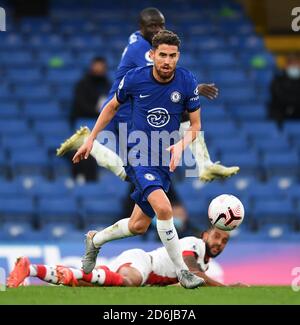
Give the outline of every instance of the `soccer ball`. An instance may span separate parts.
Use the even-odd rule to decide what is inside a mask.
[[[241,201],[236,197],[232,195],[226,194],[222,194],[213,199],[210,204],[208,210],[208,216],[211,223],[218,228],[222,230],[230,231],[239,226],[242,222],[244,218],[244,207]]]

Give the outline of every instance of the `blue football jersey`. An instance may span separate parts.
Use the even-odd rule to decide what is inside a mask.
[[[122,56],[121,60],[117,69],[115,76],[115,80],[111,88],[106,101],[102,107],[103,108],[107,102],[111,100],[115,94],[120,83],[122,79],[129,70],[139,67],[142,67],[154,64],[150,57],[149,53],[152,47],[150,43],[141,35],[140,30],[130,35],[128,44],[124,50]],[[118,115],[121,116],[128,116],[130,119],[130,108],[131,102],[126,102],[119,108]]]
[[[185,111],[192,112],[200,109],[200,102],[197,85],[197,80],[191,72],[178,66],[173,79],[167,83],[161,83],[154,78],[153,73],[153,69],[150,65],[148,67],[138,68],[129,71],[121,81],[116,93],[117,99],[120,103],[131,101],[132,105],[131,126],[128,143],[128,148],[136,147],[136,143],[143,141],[140,139],[134,143],[130,143],[130,137],[134,131],[143,131],[146,136],[144,143],[139,146],[140,155],[147,156],[147,163],[160,161],[157,166],[168,167],[168,161],[165,161],[162,154],[169,145],[179,140],[179,133],[176,141],[169,143],[160,142],[159,151],[157,148],[157,143],[153,143],[153,135],[161,134],[161,131],[165,131],[169,134],[179,130],[182,113]]]

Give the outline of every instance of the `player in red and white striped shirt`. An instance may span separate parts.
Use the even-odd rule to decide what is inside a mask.
[[[165,248],[162,247],[155,250],[148,252],[138,249],[133,249],[125,251],[106,266],[101,265],[97,267],[89,274],[85,274],[82,270],[58,265],[55,266],[39,265],[30,264],[28,257],[23,257],[18,259],[13,271],[9,275],[7,282],[8,287],[17,287],[21,285],[26,277],[33,276],[53,284],[61,284],[69,286],[89,286],[93,285],[104,286],[136,286],[153,285],[164,286],[174,284],[178,282],[174,265],[170,259]],[[190,271],[203,278],[207,286],[223,286],[223,284],[212,279],[205,274],[209,266],[210,259],[219,255],[225,247],[229,239],[229,233],[218,229],[214,227],[206,231],[202,234],[202,238],[190,237],[185,237],[180,240],[180,244],[184,260]]]

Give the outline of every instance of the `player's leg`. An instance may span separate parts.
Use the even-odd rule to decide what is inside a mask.
[[[175,266],[177,275],[180,282],[184,287],[189,288],[194,288],[199,286],[203,284],[204,280],[188,271],[188,268],[183,259],[178,236],[173,220],[173,214],[171,205],[169,200],[165,193],[162,189],[156,189],[148,195],[148,201],[152,207],[156,214],[157,220],[156,224],[158,233],[161,240],[168,253],[169,256]]]
[[[7,280],[7,287],[17,287],[21,285],[27,277],[36,277],[46,282],[53,284],[59,284],[56,270],[56,266],[41,265],[31,264],[28,257],[21,257],[17,259],[14,267]]]
[[[100,249],[102,245],[107,242],[119,239],[137,235],[145,233],[151,223],[151,220],[136,204],[130,218],[121,219],[113,225],[106,228],[98,232],[94,231],[89,231],[86,236],[86,249],[85,254],[82,260],[84,272],[89,273],[94,269],[96,263],[96,259]]]
[[[210,157],[205,141],[203,132],[199,132],[199,134],[195,140],[190,144],[190,148],[195,158],[197,165],[199,169],[199,174],[200,180],[205,182],[213,180],[219,178],[230,177],[238,173],[240,167],[236,166],[232,166],[228,167],[222,165],[218,162],[215,163],[211,161]],[[185,131],[189,128],[191,122],[187,121],[181,123],[180,130],[181,135],[183,135]]]
[[[98,165],[107,169],[111,171],[122,180],[126,180],[126,173],[124,168],[122,159],[113,151],[103,145],[96,139],[94,141],[92,150],[90,154],[94,157]],[[57,156],[62,156],[66,153],[73,150],[77,150],[86,140],[90,133],[89,127],[81,127],[80,129],[64,142],[61,145],[57,150]]]
[[[125,286],[141,286],[145,284],[149,276],[152,271],[152,261],[150,255],[141,249],[131,249],[125,251],[119,255],[116,259],[112,260],[108,265],[109,269],[118,273],[123,276]]]
[[[111,271],[108,267],[104,266],[100,266],[93,270],[89,273],[86,273],[82,270],[73,268],[69,268],[64,266],[57,266],[57,274],[59,279],[59,283],[68,286],[122,286],[126,285],[126,280],[125,282],[123,276],[115,272]]]

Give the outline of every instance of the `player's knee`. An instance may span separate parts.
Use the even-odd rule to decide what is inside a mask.
[[[170,219],[172,217],[173,211],[172,213],[172,208],[170,204],[162,204],[161,206],[157,207],[156,211],[155,211],[158,217],[158,219]]]
[[[138,235],[142,235],[146,233],[148,229],[149,225],[149,224],[142,221],[138,221],[134,222],[129,225],[129,229],[133,234]]]

